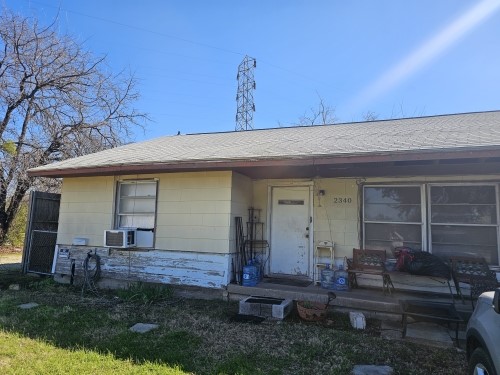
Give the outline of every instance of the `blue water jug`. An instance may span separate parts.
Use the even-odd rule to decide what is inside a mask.
[[[343,266],[339,266],[339,269],[335,271],[334,280],[334,289],[340,291],[344,291],[349,290],[349,287],[348,272],[343,269]]]
[[[335,274],[333,270],[329,268],[331,267],[327,264],[325,270],[324,268],[321,272],[321,287],[327,289],[334,289],[334,278]]]
[[[242,285],[245,286],[256,286],[259,281],[258,277],[258,271],[256,266],[254,265],[248,265],[243,267],[242,278]]]

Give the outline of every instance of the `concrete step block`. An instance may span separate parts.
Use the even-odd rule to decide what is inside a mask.
[[[245,315],[250,315],[283,320],[293,309],[293,300],[285,299],[257,296],[250,296],[239,301],[239,313]]]

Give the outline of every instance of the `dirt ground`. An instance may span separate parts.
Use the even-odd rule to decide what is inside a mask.
[[[20,248],[8,247],[0,247],[0,264],[5,264],[20,263],[22,258],[22,249]]]

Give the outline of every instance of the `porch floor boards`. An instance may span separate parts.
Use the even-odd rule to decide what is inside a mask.
[[[402,313],[400,307],[399,301],[403,299],[421,300],[439,302],[452,302],[450,295],[433,293],[413,292],[397,290],[390,295],[383,293],[381,289],[371,288],[359,288],[348,291],[334,291],[337,297],[330,305],[337,311],[362,311],[369,317],[385,320],[401,320]],[[249,296],[258,296],[325,303],[328,301],[328,289],[321,288],[321,286],[312,284],[306,287],[301,287],[261,282],[255,286],[251,287],[234,284],[227,285],[228,298],[232,300],[239,300]],[[456,295],[454,301],[457,311],[467,319],[472,312],[472,307],[471,303],[468,299],[464,303]]]

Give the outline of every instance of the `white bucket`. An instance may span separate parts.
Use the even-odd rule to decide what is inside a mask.
[[[366,322],[364,314],[360,312],[350,312],[349,315],[351,324],[353,328],[358,329],[365,329],[366,327]]]

